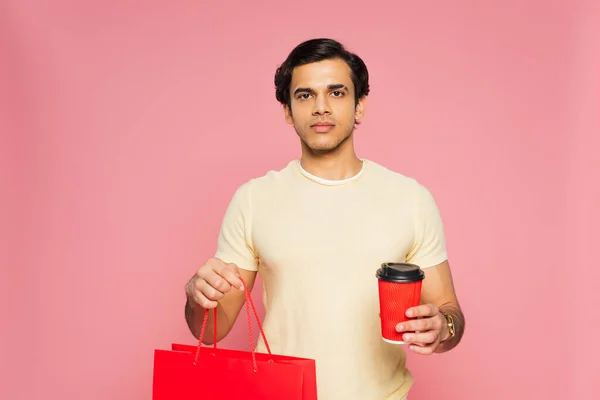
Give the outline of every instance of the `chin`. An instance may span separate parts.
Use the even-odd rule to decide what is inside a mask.
[[[324,143],[314,143],[314,142],[308,144],[309,149],[313,151],[314,152],[319,152],[321,153],[326,152],[330,152],[335,150],[339,147],[340,143],[336,142]]]
[[[303,145],[313,152],[318,153],[325,153],[332,152],[336,150],[348,139],[350,135],[344,137],[340,136],[338,132],[331,132],[323,134],[306,133],[302,134],[298,131],[297,131],[303,143]]]

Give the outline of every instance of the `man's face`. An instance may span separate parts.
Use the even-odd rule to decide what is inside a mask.
[[[293,70],[290,88],[290,103],[292,108],[285,106],[285,113],[286,121],[293,125],[305,148],[315,153],[321,154],[333,152],[351,137],[354,129],[355,120],[362,118],[364,98],[355,104],[354,86],[351,77],[351,70],[344,60],[334,59],[312,63],[297,67]]]

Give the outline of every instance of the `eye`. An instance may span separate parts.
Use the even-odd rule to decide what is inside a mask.
[[[331,93],[335,96],[333,97],[342,97],[344,94],[344,92],[340,91],[334,91]]]
[[[305,100],[309,98],[310,94],[308,93],[303,93],[301,94],[297,97],[298,99]]]

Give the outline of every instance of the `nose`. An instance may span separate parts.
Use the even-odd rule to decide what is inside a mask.
[[[314,103],[313,111],[313,115],[324,115],[331,114],[331,109],[328,101],[327,100],[327,96],[317,96],[317,97]]]

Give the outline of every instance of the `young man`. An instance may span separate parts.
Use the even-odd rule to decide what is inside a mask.
[[[360,123],[369,89],[367,68],[358,56],[347,51],[337,42],[326,38],[303,42],[292,51],[275,74],[276,98],[282,104],[286,121],[293,126],[300,140],[303,155],[279,171],[273,171],[240,186],[230,202],[222,223],[216,255],[201,267],[187,285],[186,320],[193,334],[198,338],[205,310],[218,307],[218,330],[216,338],[212,337],[211,318],[203,342],[210,344],[225,337],[231,329],[245,301],[241,278],[252,290],[257,272],[261,274],[266,312],[263,327],[273,353],[316,359],[319,400],[364,400],[405,399],[414,379],[405,366],[405,346],[387,343],[380,338],[379,301],[375,272],[383,262],[409,262],[419,265],[425,273],[422,289],[422,305],[406,311],[410,321],[397,326],[410,350],[420,354],[442,353],[459,344],[464,330],[464,320],[454,289],[447,257],[442,222],[434,200],[429,191],[415,180],[356,156],[353,144],[354,125]],[[261,340],[256,351],[266,351]]]

